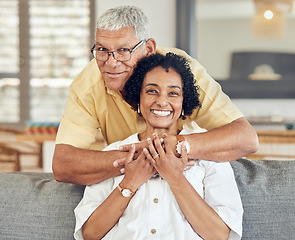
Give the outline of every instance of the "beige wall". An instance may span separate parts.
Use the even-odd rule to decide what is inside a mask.
[[[175,47],[176,43],[176,19],[176,0],[123,0],[125,1],[119,0],[97,0],[97,13],[99,17],[104,11],[110,8],[123,5],[131,5],[136,6],[141,8],[147,16],[149,20],[151,28],[151,32],[152,36],[156,39],[158,46],[164,46]]]

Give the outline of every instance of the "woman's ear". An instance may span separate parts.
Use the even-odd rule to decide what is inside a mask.
[[[146,44],[145,48],[146,46],[147,56],[148,56],[152,54],[155,54],[156,52],[156,43],[155,39],[151,38],[146,41]]]

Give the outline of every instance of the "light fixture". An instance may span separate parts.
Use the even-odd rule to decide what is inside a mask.
[[[262,7],[266,5],[272,5],[277,9],[283,12],[291,12],[292,10],[293,4],[293,0],[253,0],[255,5],[255,7],[256,9]]]
[[[292,10],[293,4],[293,0],[253,0],[255,5],[256,13],[252,20],[252,28],[254,36],[258,38],[281,38],[284,36],[286,27],[286,21],[284,15],[284,13]]]

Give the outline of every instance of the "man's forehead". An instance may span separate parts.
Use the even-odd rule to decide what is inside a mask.
[[[97,29],[96,34],[96,41],[102,41],[104,40],[111,41],[109,40],[120,41],[118,40],[123,41],[137,40],[135,32],[133,28],[134,27],[125,27],[118,30],[111,30]]]

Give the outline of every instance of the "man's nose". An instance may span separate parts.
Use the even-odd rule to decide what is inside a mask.
[[[109,52],[109,58],[108,59],[105,63],[109,65],[114,66],[118,64],[119,63],[118,59],[117,61],[114,55],[114,52]]]

